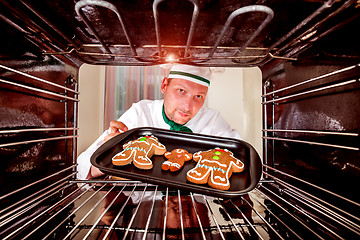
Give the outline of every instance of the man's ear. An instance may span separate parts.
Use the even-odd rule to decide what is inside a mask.
[[[164,93],[168,84],[168,79],[169,78],[165,77],[164,78],[161,85],[161,92]]]

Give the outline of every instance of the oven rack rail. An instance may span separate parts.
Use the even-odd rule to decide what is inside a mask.
[[[44,23],[65,40],[64,45],[68,46],[67,50],[56,52],[46,51],[42,53],[45,55],[69,55],[75,53],[77,57],[84,60],[84,57],[88,57],[87,61],[96,64],[116,64],[119,59],[126,59],[122,65],[156,64],[169,61],[164,54],[164,49],[172,50],[179,48],[184,50],[183,56],[179,56],[175,61],[212,66],[237,65],[253,66],[263,64],[273,59],[283,59],[291,61],[298,60],[295,56],[298,52],[307,47],[314,38],[322,38],[335,30],[340,26],[327,26],[327,23],[336,16],[356,3],[352,0],[346,1],[331,13],[327,15],[316,24],[310,25],[309,23],[320,16],[326,11],[333,7],[336,1],[332,0],[328,0],[305,19],[268,48],[257,48],[260,54],[247,53],[248,47],[254,39],[273,18],[274,13],[269,7],[261,5],[255,5],[243,7],[236,10],[230,14],[213,46],[193,46],[191,43],[199,13],[199,2],[196,0],[189,0],[194,6],[189,31],[185,46],[170,46],[161,44],[162,40],[158,18],[159,13],[157,7],[162,2],[166,0],[157,0],[153,2],[153,14],[157,45],[140,47],[151,51],[148,55],[140,56],[129,33],[128,28],[124,21],[120,10],[113,4],[107,1],[91,0],[81,0],[76,3],[74,8],[77,14],[86,25],[98,41],[98,44],[77,44],[59,29],[50,22],[30,5],[23,2],[24,6],[33,13]],[[214,55],[215,51],[221,48],[220,43],[229,26],[235,17],[252,11],[265,13],[267,16],[249,38],[247,42],[242,46],[227,49],[230,53]],[[113,45],[107,44],[105,40],[99,34],[92,23],[81,10],[84,6],[92,6],[106,8],[115,14],[128,42],[128,45],[123,45],[117,44]],[[193,50],[203,50],[204,48],[209,49],[208,53],[195,55]],[[84,50],[90,45],[98,51]],[[285,50],[290,46],[294,47],[294,51],[288,52]],[[297,35],[293,40],[289,40],[291,37]],[[222,62],[222,60],[229,60],[230,62]],[[130,51],[133,54],[126,54]],[[245,52],[244,55],[239,54]]]
[[[35,96],[41,98],[45,98],[51,101],[56,101],[64,104],[64,115],[65,123],[63,127],[42,127],[24,128],[0,130],[0,135],[4,137],[3,141],[0,144],[0,148],[7,148],[19,145],[51,141],[63,140],[65,141],[70,140],[74,141],[78,138],[77,115],[78,102],[79,102],[78,96],[80,93],[78,90],[78,84],[71,75],[67,79],[63,79],[65,84],[70,84],[73,88],[73,89],[53,82],[9,67],[4,65],[0,64],[0,68],[5,71],[0,78],[0,83],[5,84],[8,86],[17,88],[20,93],[27,94],[28,90]],[[20,141],[10,141],[6,142],[6,137],[8,136],[25,134],[28,133],[53,133],[45,138],[34,138],[30,136],[30,140],[24,138]],[[69,112],[68,104],[73,104],[73,109],[74,123],[72,127],[68,125],[67,117]],[[23,79],[32,81],[38,85],[31,84],[17,81],[15,77],[20,77]],[[76,144],[73,144],[73,165],[76,161]],[[52,88],[58,89],[58,91],[48,89]]]
[[[258,187],[249,193],[233,199],[224,199],[170,189],[135,181],[119,181],[111,180],[107,177],[103,179],[81,180],[74,180],[75,171],[70,173],[24,198],[16,201],[5,201],[11,199],[18,199],[18,194],[23,191],[27,191],[75,168],[71,166],[24,187],[0,197],[1,206],[0,215],[0,235],[2,239],[93,239],[95,235],[100,239],[107,239],[114,234],[123,239],[135,238],[150,239],[167,239],[175,236],[181,239],[228,239],[232,237],[239,239],[352,239],[360,237],[360,217],[356,215],[360,212],[359,204],[286,173],[280,173],[299,181],[304,182],[317,191],[331,195],[337,199],[333,202],[328,202],[329,198],[321,198],[295,186],[267,173],[271,180],[261,181]],[[343,206],[351,204],[351,211],[345,211]],[[265,168],[276,169],[264,165]]]
[[[43,84],[48,87],[50,87],[49,86],[58,88],[63,90],[65,91],[61,93],[45,89],[40,87],[36,87],[23,83],[19,83],[13,79],[9,79],[7,76],[5,79],[6,74],[2,75],[1,79],[0,77],[0,82],[10,85],[18,87],[22,89],[24,89],[32,91],[36,93],[40,93],[59,98],[61,99],[56,101],[65,102],[65,100],[70,100],[76,102],[78,102],[77,95],[78,97],[79,93],[77,90],[77,83],[75,82],[74,81],[75,89],[72,89],[52,82],[26,73],[0,64],[0,67],[9,73],[9,75],[14,74],[20,75],[26,79],[30,79],[41,84]],[[74,97],[67,96],[70,91],[72,93],[76,96]]]
[[[356,140],[360,135],[356,132],[351,132],[331,131],[311,129],[274,129],[275,119],[275,106],[278,106],[282,104],[292,103],[294,101],[302,101],[308,97],[317,96],[326,92],[335,92],[341,89],[347,88],[352,89],[349,91],[356,91],[360,83],[358,72],[360,68],[360,64],[356,64],[335,71],[312,78],[303,80],[297,83],[268,92],[268,89],[271,84],[270,80],[266,81],[263,86],[262,104],[265,115],[270,110],[272,114],[271,124],[271,128],[268,127],[268,122],[266,118],[264,118],[263,129],[262,128],[265,150],[265,163],[267,163],[267,142],[271,140],[274,141],[293,142],[297,143],[321,146],[341,149],[353,151],[360,151],[360,147],[356,144]],[[317,136],[342,136],[350,139],[347,143],[354,145],[347,145],[325,142],[310,141],[300,138],[308,135]],[[324,86],[321,81],[328,78],[333,78],[335,77],[343,80],[334,81],[334,80]],[[280,134],[297,134],[299,138],[280,137],[277,135]],[[351,74],[355,74],[354,77],[342,79],[342,75]]]

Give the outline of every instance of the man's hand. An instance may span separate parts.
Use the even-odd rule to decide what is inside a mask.
[[[128,130],[127,126],[123,123],[118,121],[111,121],[110,124],[110,134],[105,137],[103,142],[105,142],[111,138],[123,132]]]
[[[92,165],[91,165],[87,178],[88,179],[99,177],[103,175],[106,175],[102,172],[97,168]]]

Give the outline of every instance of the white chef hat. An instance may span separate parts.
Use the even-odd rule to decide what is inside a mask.
[[[189,65],[180,64],[177,64],[173,65],[169,73],[168,79],[169,78],[178,78],[188,80],[204,86],[209,87],[210,86],[210,82],[211,72],[209,67],[200,67]]]

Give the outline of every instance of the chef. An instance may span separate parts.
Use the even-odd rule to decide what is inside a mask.
[[[189,65],[175,64],[170,70],[168,77],[164,78],[161,86],[161,90],[164,95],[164,100],[142,100],[134,104],[116,121],[110,122],[110,128],[103,133],[89,148],[79,155],[77,160],[78,164],[78,179],[87,179],[103,175],[102,171],[91,165],[90,158],[99,146],[109,139],[125,131],[139,127],[152,127],[171,130],[196,133],[224,137],[240,139],[239,133],[235,130],[223,119],[218,111],[205,107],[204,104],[210,83],[211,72],[208,67],[198,67]]]

